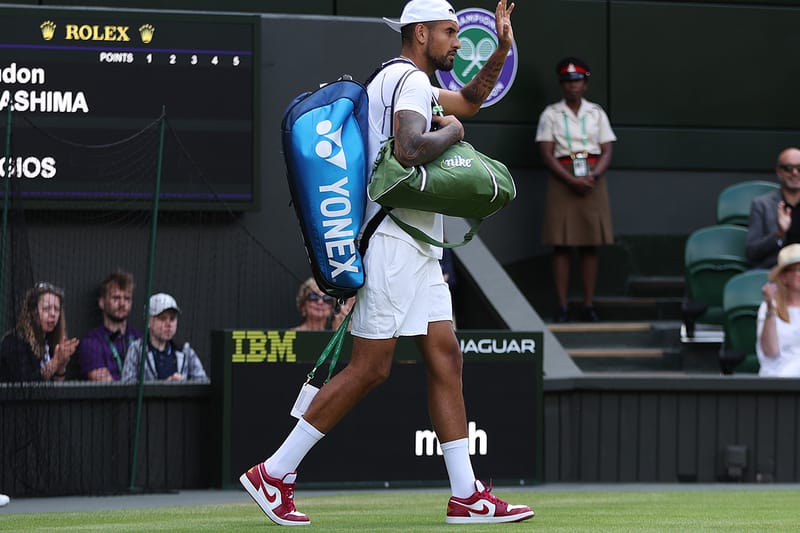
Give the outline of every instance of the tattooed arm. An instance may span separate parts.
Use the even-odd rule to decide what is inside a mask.
[[[395,115],[395,134],[394,155],[403,166],[408,167],[424,164],[436,158],[450,146],[463,138],[464,134],[463,124],[454,116],[432,116],[432,122],[435,126],[433,131],[426,131],[426,118],[417,112],[408,110],[400,110]]]
[[[478,112],[481,105],[492,92],[513,43],[513,30],[511,24],[511,14],[516,6],[513,2],[507,6],[507,0],[500,0],[497,5],[495,14],[498,39],[498,46],[475,77],[459,91],[440,90],[439,102],[444,108],[444,112],[449,115],[470,116]]]

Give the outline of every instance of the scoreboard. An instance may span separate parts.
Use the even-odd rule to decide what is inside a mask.
[[[219,209],[223,206],[239,210],[255,208],[257,200],[257,117],[259,16],[218,13],[195,13],[171,11],[29,8],[1,7],[0,12],[0,130],[3,134],[0,177],[21,180],[21,196],[35,205],[64,207],[113,206],[115,199],[143,202],[152,200],[152,194],[118,187],[99,170],[83,169],[70,145],[108,145],[128,138],[157,121],[163,112],[176,140],[164,153],[164,169],[184,168],[182,172],[166,173],[162,179],[161,196],[164,207]],[[12,161],[4,160],[8,109],[14,119],[11,126]],[[69,143],[43,141],[42,132]],[[123,164],[110,159],[108,171],[113,174],[113,164]]]

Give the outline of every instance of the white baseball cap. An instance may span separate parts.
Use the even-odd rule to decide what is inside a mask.
[[[171,295],[164,293],[158,293],[151,296],[149,306],[149,312],[150,316],[156,316],[169,309],[173,309],[179,313],[181,312],[175,299]]]
[[[406,5],[403,10],[399,20],[391,19],[384,17],[383,20],[395,31],[400,32],[402,27],[408,24],[412,24],[444,20],[448,20],[458,22],[455,11],[451,4],[444,0],[411,0]]]

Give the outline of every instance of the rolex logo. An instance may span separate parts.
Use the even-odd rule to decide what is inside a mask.
[[[149,44],[152,40],[155,29],[151,24],[145,24],[139,27],[139,31],[141,39],[144,44]]]
[[[40,25],[41,34],[44,40],[49,41],[53,38],[55,33],[56,25],[53,21],[47,20]]]

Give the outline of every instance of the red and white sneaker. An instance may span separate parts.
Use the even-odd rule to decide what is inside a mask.
[[[268,475],[263,463],[259,463],[240,476],[239,481],[270,520],[279,525],[290,526],[300,526],[311,525],[308,516],[296,510],[293,499],[295,484],[297,472],[288,473],[281,481]]]
[[[475,480],[476,492],[467,498],[451,497],[448,504],[446,523],[451,524],[490,523],[517,522],[534,517],[534,511],[524,505],[511,505],[491,494],[491,486],[487,489],[481,481]]]

